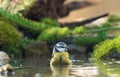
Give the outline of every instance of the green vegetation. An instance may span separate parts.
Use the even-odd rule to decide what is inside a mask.
[[[120,22],[120,17],[115,15],[110,15],[108,19],[108,22]]]
[[[54,28],[50,28],[45,30],[38,36],[38,40],[43,41],[41,40],[49,41],[53,41],[64,38],[68,36],[69,36],[70,32],[69,28],[65,27],[63,28],[58,27]]]
[[[119,17],[115,15],[111,15],[107,18],[109,19],[104,23],[99,26],[100,27],[90,28],[91,29],[87,28],[86,27],[86,30],[84,26],[83,31],[81,27],[80,30],[78,27],[78,31],[81,31],[82,30],[82,33],[79,33],[80,36],[75,38],[74,40],[75,44],[79,45],[83,45],[96,44],[103,41],[108,38],[112,36],[108,36],[110,35],[108,34],[115,35],[111,37],[113,38],[115,38],[113,37],[118,35],[113,33],[116,33],[114,32],[120,29],[120,25],[117,23],[120,22],[120,17]],[[74,28],[73,32],[75,30]]]
[[[79,37],[74,39],[74,43],[78,45],[86,46],[90,44],[96,44],[100,42],[100,39],[98,37],[86,36],[84,37]]]
[[[97,32],[97,35],[99,35],[98,39],[99,37],[102,38],[104,40],[106,37],[106,33],[105,31],[116,29],[119,29],[119,26],[112,26],[108,23],[104,23],[102,26],[104,27],[89,29],[85,29],[85,27],[77,27],[72,30],[64,29],[65,28],[61,29],[59,27],[61,26],[54,20],[53,20],[46,18],[42,19],[41,22],[37,22],[26,19],[24,17],[10,13],[10,12],[0,9],[0,14],[10,21],[12,21],[12,22],[17,24],[17,26],[19,26],[23,28],[26,28],[26,30],[31,31],[31,32],[41,34],[38,36],[38,40],[47,40],[45,41],[55,40],[62,36],[63,37],[69,36],[70,32],[73,36],[76,35],[77,35],[81,37],[77,37],[78,38],[80,38],[79,41],[81,41],[81,39],[86,38],[88,37],[90,39],[85,39],[89,41],[93,40],[95,41],[93,37]],[[63,32],[60,30],[64,30]],[[78,42],[78,39],[77,39],[77,43]],[[98,42],[97,39],[96,42]],[[115,20],[117,19],[112,19]],[[83,37],[80,36],[85,36]],[[54,28],[55,27],[57,28]],[[55,30],[56,29],[58,30]],[[53,34],[54,33],[56,34]],[[96,36],[95,37],[96,39]]]
[[[86,46],[92,44],[98,44],[98,43],[103,41],[109,38],[109,31],[111,35],[115,33],[112,31],[118,30],[120,29],[120,25],[117,23],[120,22],[120,17],[116,16],[113,15],[108,18],[108,21],[101,25],[97,27],[91,28],[87,28],[83,26],[76,27],[72,29],[70,29],[67,27],[60,27],[60,24],[57,23],[56,20],[48,19],[50,18],[46,18],[40,19],[42,20],[38,22],[30,20],[25,18],[20,15],[11,13],[11,12],[6,11],[2,9],[0,9],[0,16],[1,14],[0,23],[1,24],[0,30],[0,43],[2,43],[5,47],[6,50],[12,52],[10,51],[15,51],[15,53],[21,50],[20,49],[19,47],[22,47],[24,50],[26,46],[31,40],[31,38],[26,38],[27,36],[24,37],[20,40],[21,36],[21,33],[20,35],[19,30],[14,29],[17,28],[23,28],[23,34],[24,36],[24,32],[29,32],[31,35],[33,32],[33,38],[36,32],[38,34],[34,40],[36,41],[38,40],[41,41],[50,41],[55,42],[56,40],[60,40],[66,38],[66,37],[68,38],[72,36],[73,38],[73,42],[78,45],[82,45]],[[99,56],[97,58],[101,57],[101,56],[107,52],[108,51],[101,51]],[[116,50],[120,49],[120,48],[116,47]],[[2,26],[3,24],[8,25],[6,26]],[[10,36],[7,35],[11,32]],[[15,25],[11,25],[12,22]],[[95,47],[95,53],[97,50],[96,49]],[[9,46],[13,46],[14,47],[11,47]],[[112,47],[107,46],[110,48]],[[97,55],[99,54],[94,53]],[[9,39],[7,38],[10,37]],[[17,38],[12,38],[15,37]],[[17,41],[12,41],[15,40]],[[8,33],[6,32],[10,32]],[[9,41],[9,45],[8,43]],[[116,44],[115,46],[117,46]],[[37,40],[36,39],[37,37]],[[20,44],[19,42],[20,41]],[[14,42],[16,43],[13,43]]]
[[[56,20],[48,18],[43,18],[43,20],[42,18],[40,22],[53,26],[57,26],[56,27],[61,25],[57,22],[56,21]],[[46,26],[47,26],[47,25],[46,24]]]
[[[112,31],[119,30],[120,28],[119,24],[118,26],[110,26],[108,23],[108,26],[105,22],[102,26],[101,24],[101,27],[94,29],[85,29],[84,32],[80,33],[77,34],[80,35],[74,38],[74,43],[78,45],[85,45],[83,46],[91,44],[96,44],[100,42],[105,40],[105,39],[109,38],[108,33],[108,31]],[[79,32],[79,29],[78,30]],[[112,36],[112,33],[111,34]]]
[[[84,33],[86,29],[82,26],[78,27],[75,27],[75,29],[73,29],[72,33],[75,34],[80,34]]]
[[[4,18],[0,17],[0,42],[3,46],[3,48],[4,48],[6,52],[11,53],[18,54],[19,53],[17,49],[18,45],[18,43],[19,43],[22,36],[21,33],[18,32],[17,29],[12,26],[12,24],[11,24],[6,20]]]
[[[118,23],[120,22],[120,17],[113,15],[111,15],[110,17],[109,15],[108,22],[103,25],[104,28],[105,26],[104,30],[105,32],[111,30],[109,29],[113,29],[111,31],[111,35],[114,35],[118,37],[111,37],[115,39],[112,39],[108,38],[108,34],[110,33],[103,33],[104,38],[103,36],[104,40],[99,43],[100,44],[95,45],[93,52],[94,52],[94,53],[92,57],[99,59],[100,59],[105,56],[107,55],[110,56],[109,52],[110,53],[115,52],[115,51],[120,52],[120,36],[119,36],[115,34],[114,33],[115,30],[119,30],[120,27]],[[103,37],[98,37],[101,38]],[[116,25],[117,23],[117,27]],[[102,33],[101,31],[100,33]],[[106,29],[108,30],[105,30]]]
[[[113,49],[119,52],[120,52],[120,36],[118,37],[117,37],[113,39],[109,40],[111,39],[104,40],[106,41],[101,42],[94,47],[94,51],[92,52],[94,52],[93,57],[99,59],[103,56],[109,52],[111,52],[111,49],[113,52],[112,48]]]
[[[34,33],[34,31],[38,33],[39,33],[48,28],[54,27],[58,27],[58,25],[54,24],[56,25],[50,25],[43,22],[44,23],[40,22],[41,23],[33,21],[26,19],[23,17],[19,15],[10,13],[11,12],[6,11],[2,9],[0,9],[0,15],[1,15],[7,19],[8,20],[16,24],[18,25],[16,26],[19,26],[33,31]]]

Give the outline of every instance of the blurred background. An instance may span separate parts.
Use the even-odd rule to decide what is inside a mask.
[[[15,70],[16,73],[14,77],[51,77],[51,76],[55,77],[61,76],[70,77],[119,77],[120,72],[119,74],[120,44],[120,10],[119,6],[120,0],[0,0],[0,51],[3,51],[7,53],[10,57],[12,62],[10,63],[14,66],[19,66],[20,64],[24,66],[29,66],[29,67],[17,70]],[[69,67],[71,66],[59,67],[55,67],[53,66],[49,67],[49,63],[52,56],[51,56],[53,49],[54,45],[61,41],[66,43],[68,47],[68,51],[70,55],[70,58],[73,64],[71,68]],[[98,61],[98,63],[91,63],[94,59],[102,60],[106,60],[104,62]],[[97,68],[99,67],[100,69]]]
[[[100,42],[101,42],[107,39],[111,39],[119,35],[119,28],[118,26],[120,18],[119,17],[119,0],[114,1],[112,0],[104,0],[106,1],[100,0],[30,0],[32,1],[26,0],[0,0],[0,18],[1,22],[0,33],[0,50],[2,50],[8,53],[12,57],[24,57],[22,58],[29,57],[50,57],[52,52],[52,49],[57,42],[61,41],[65,42],[68,46],[69,51],[72,59],[74,55],[80,58],[82,57],[86,58],[90,57],[90,56],[93,51],[93,47]],[[1,26],[4,25],[6,26]]]

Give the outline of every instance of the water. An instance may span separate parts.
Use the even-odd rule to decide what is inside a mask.
[[[49,61],[44,59],[45,60],[32,60],[28,59],[28,60],[17,61],[13,61],[15,65],[13,66],[19,66],[19,64],[21,64],[24,66],[21,68],[16,68],[14,71],[14,75],[10,76],[7,77],[120,77],[120,68],[119,64],[120,62],[118,61],[105,61],[103,62],[101,61],[94,63],[85,61],[77,60],[76,61],[74,60],[72,65],[66,66],[68,65],[64,66],[55,66],[49,65]],[[6,77],[8,76],[4,76],[2,77]]]

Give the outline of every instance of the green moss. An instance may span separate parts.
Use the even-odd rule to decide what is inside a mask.
[[[28,31],[32,31],[34,33],[41,33],[43,30],[54,27],[58,27],[59,25],[58,26],[57,22],[53,21],[55,20],[51,21],[53,20],[50,21],[48,18],[47,20],[46,18],[46,23],[44,23],[45,21],[44,19],[44,22],[37,22],[30,20],[27,19],[17,14],[14,14],[5,10],[1,9],[0,10],[0,15],[7,19],[8,20],[18,25],[15,26],[21,27],[27,30]],[[48,21],[49,20],[49,23],[48,22]]]
[[[15,28],[8,22],[3,18],[0,17],[0,42],[3,46],[4,50],[8,51],[6,52],[10,52],[15,51],[12,53],[18,53],[18,52],[14,50],[16,46],[17,46],[19,41],[20,41],[21,35],[16,29],[17,28]],[[4,19],[4,20],[3,21],[3,19]]]
[[[112,26],[109,22],[106,22],[102,24],[101,27],[102,28],[108,28]]]
[[[42,18],[40,22],[41,22],[51,25],[55,27],[60,26],[60,25],[56,20],[48,18]]]
[[[100,41],[101,40],[97,37],[90,36],[87,36],[83,37],[79,37],[74,39],[74,43],[78,45],[86,46],[86,45],[99,43]]]
[[[118,37],[117,37],[113,39],[112,40],[108,39],[102,42],[101,42],[94,47],[94,52],[93,50],[94,54],[93,52],[93,57],[99,59],[103,56],[109,52],[112,52],[109,50],[113,49],[119,52],[120,52],[119,49],[120,51],[120,36]]]
[[[110,15],[108,19],[109,22],[120,22],[120,17],[116,15]]]
[[[75,30],[74,28],[72,32],[73,34],[77,34],[84,33],[85,32],[85,28],[82,26],[78,27],[75,27]]]
[[[70,32],[69,28],[65,27],[63,28],[57,27],[53,27],[55,28],[50,28],[45,30],[38,36],[38,40],[43,41],[41,40],[52,41],[57,40],[68,36]]]

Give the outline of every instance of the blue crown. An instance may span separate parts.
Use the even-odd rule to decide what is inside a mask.
[[[59,42],[54,46],[55,50],[54,48],[55,52],[63,52],[67,51],[67,45],[63,42]]]

